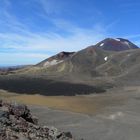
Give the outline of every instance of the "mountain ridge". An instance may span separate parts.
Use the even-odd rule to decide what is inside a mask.
[[[106,39],[94,45],[90,46],[77,52],[62,52],[55,55],[33,66],[15,71],[12,74],[0,75],[0,88],[20,93],[25,93],[36,94],[37,92],[44,95],[68,95],[70,96],[80,94],[102,93],[111,88],[116,87],[120,87],[124,85],[132,85],[139,84],[140,78],[140,64],[139,66],[140,58],[140,49],[134,44],[130,42],[127,48],[125,43],[126,39],[118,39],[120,40],[112,39]],[[120,44],[125,46],[120,50]],[[111,46],[112,42],[116,45]],[[119,49],[114,50],[117,46]],[[103,41],[105,45],[101,45]],[[107,44],[111,42],[111,45]],[[109,46],[106,50],[106,46]],[[133,79],[133,83],[131,82]]]

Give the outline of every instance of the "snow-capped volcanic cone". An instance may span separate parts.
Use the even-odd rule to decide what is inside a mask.
[[[127,39],[119,38],[114,39],[112,38],[108,38],[96,44],[95,46],[105,50],[112,51],[122,51],[132,49],[136,49],[139,47],[137,46],[128,40]]]

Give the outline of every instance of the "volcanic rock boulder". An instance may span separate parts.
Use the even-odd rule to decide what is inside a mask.
[[[0,101],[0,106],[1,104],[0,111],[0,140],[73,140],[73,137],[71,133],[69,132],[62,132],[57,129],[54,127],[49,128],[51,127],[37,125],[38,121],[38,119],[31,114],[30,111],[26,105],[12,104],[8,104],[2,101]]]

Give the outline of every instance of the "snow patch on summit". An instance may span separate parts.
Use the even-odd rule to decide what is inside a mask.
[[[106,62],[108,59],[107,55],[104,59]]]
[[[129,46],[129,42],[126,41],[123,43]]]
[[[113,40],[120,41],[122,41],[120,39],[116,38]]]
[[[104,44],[105,43],[101,43],[100,46],[103,46]]]

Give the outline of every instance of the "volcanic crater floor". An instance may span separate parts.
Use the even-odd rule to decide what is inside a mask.
[[[118,89],[112,89],[106,93],[100,94],[94,94],[83,96],[54,96],[28,95],[24,94],[24,95],[6,92],[1,90],[0,93],[0,97],[10,101],[15,101],[29,105],[32,111],[32,113],[38,116],[39,120],[42,125],[48,125],[57,127],[61,130],[65,130],[73,132],[74,137],[80,140],[82,138],[85,140],[139,140],[140,136],[139,129],[140,131],[140,108],[139,110],[140,102],[140,87],[136,86],[128,86],[130,87],[125,87]]]

